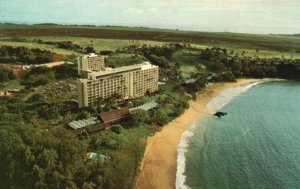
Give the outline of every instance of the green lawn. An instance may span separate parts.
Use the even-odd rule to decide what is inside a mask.
[[[286,43],[291,44],[291,48],[300,46],[300,41],[299,37],[288,36],[274,35],[260,35],[256,36],[244,34],[229,34],[225,33],[223,37],[227,40],[222,39],[218,40],[209,42],[205,41],[203,43],[191,41],[188,43],[191,43],[191,47],[201,49],[209,48],[214,47],[227,48],[229,52],[234,50],[234,54],[244,54],[244,56],[264,58],[282,58],[283,55],[285,58],[300,59],[300,51],[296,50],[284,50],[285,46],[282,51],[276,50],[269,50],[263,47],[255,45],[256,42],[266,41],[266,43],[270,43],[274,42],[274,48],[277,48],[276,45],[278,42],[278,48],[280,47],[280,43]],[[12,38],[6,36],[0,38],[0,46],[4,45],[19,46],[24,46],[30,48],[39,48],[47,50],[54,52],[58,54],[66,55],[75,54],[80,54],[80,53],[64,49],[57,48],[56,46],[52,45],[39,44],[32,42],[35,39],[40,39],[46,41],[58,42],[61,41],[71,41],[75,44],[82,46],[84,48],[88,46],[92,46],[97,52],[105,50],[110,50],[114,51],[126,47],[133,45],[138,45],[140,46],[144,44],[152,46],[161,46],[167,43],[163,41],[139,40],[115,39],[109,39],[93,38],[83,37],[61,36],[47,36],[25,37],[23,38],[29,40],[28,42],[21,42],[7,41]],[[241,40],[245,39],[245,42],[237,43],[229,43],[231,37],[233,41],[234,40]],[[221,34],[207,33],[201,33],[208,37]],[[256,51],[257,48],[260,51]],[[251,40],[253,40],[253,45]]]
[[[179,63],[180,65],[180,71],[182,71],[182,75],[184,79],[186,79],[190,77],[190,73],[198,71],[197,70],[195,66],[198,65],[203,67],[204,71],[206,70],[204,66],[201,61],[202,61],[200,55],[200,50],[194,50],[182,49],[184,50],[180,50],[174,53],[171,58],[171,62],[174,64]]]
[[[92,26],[38,25],[26,25],[0,24],[0,33],[1,39],[10,39],[14,37],[23,38],[31,40],[36,39],[41,39],[47,41],[64,41],[68,40],[83,47],[92,46],[98,51],[105,50],[115,50],[132,45],[140,45],[144,44],[151,45],[162,45],[169,42],[183,42],[190,43],[192,47],[204,49],[205,48],[214,47],[227,48],[230,52],[233,48],[235,52],[240,54],[244,51],[244,56],[267,58],[280,58],[283,56],[286,58],[300,59],[300,37],[295,35],[277,35],[249,34],[222,32],[205,32],[187,31],[163,29],[138,27],[103,26]],[[56,48],[52,46],[42,45],[25,42],[25,43],[1,41],[0,46],[8,43],[14,46],[20,46],[37,47],[55,51],[60,54],[69,54],[74,52]],[[259,51],[255,52],[257,48]]]
[[[142,56],[133,54],[121,53],[120,53],[118,54],[113,55],[108,58],[107,58],[106,62],[106,66],[111,67],[118,67],[131,65],[143,63],[147,59]]]
[[[195,66],[193,65],[184,65],[180,67],[180,71],[182,71],[182,75],[184,79],[186,79],[190,77],[190,73],[194,72],[194,74],[197,70]]]
[[[129,188],[127,189],[133,188],[134,183],[136,178],[138,174],[138,170],[140,165],[141,160],[143,157],[146,145],[146,141],[147,137],[151,134],[151,131],[146,127],[142,127],[141,125],[141,127],[123,130],[122,134],[124,138],[124,145],[122,150],[117,152],[117,156],[119,156],[120,160],[118,165],[114,171],[113,174],[117,176],[114,178],[114,182],[116,185],[115,189],[116,188],[125,188],[123,189]],[[118,185],[122,183],[126,185]],[[126,175],[126,177],[123,176]]]
[[[10,90],[14,90],[15,89],[20,90],[24,88],[25,87],[21,85],[20,82],[21,81],[12,81],[10,82],[4,86],[2,90],[9,91]]]
[[[40,39],[46,41],[58,42],[61,41],[71,41],[75,44],[79,45],[83,47],[92,46],[97,51],[108,50],[112,50],[114,51],[121,48],[126,47],[133,45],[143,45],[143,44],[156,46],[161,46],[167,42],[152,41],[142,40],[134,40],[114,39],[106,39],[92,38],[80,37],[60,36],[44,36],[42,37],[26,37],[27,40]]]

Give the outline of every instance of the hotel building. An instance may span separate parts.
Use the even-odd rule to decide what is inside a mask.
[[[107,98],[116,93],[121,95],[123,99],[128,99],[141,97],[148,93],[152,93],[158,90],[158,81],[159,67],[151,64],[149,62],[145,62],[145,63],[129,66],[112,69],[113,68],[108,68],[104,71],[88,73],[87,79],[78,79],[78,93],[79,107],[91,106],[95,105],[100,97],[104,99]]]
[[[93,53],[90,53],[90,54],[79,57],[78,58],[78,74],[82,75],[87,76],[87,74],[92,72],[94,71],[98,71],[105,70],[105,62],[106,56],[99,56]]]

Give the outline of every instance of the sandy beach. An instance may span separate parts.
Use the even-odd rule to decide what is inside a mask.
[[[199,93],[196,101],[190,101],[190,108],[182,115],[174,120],[153,136],[147,139],[147,145],[143,161],[141,165],[140,174],[135,185],[137,189],[174,189],[175,187],[177,163],[177,147],[180,142],[182,134],[196,122],[203,117],[211,115],[211,112],[207,108],[207,103],[220,94],[220,92],[226,89],[243,86],[260,81],[256,79],[242,79],[234,83],[218,83],[210,85],[204,90]]]

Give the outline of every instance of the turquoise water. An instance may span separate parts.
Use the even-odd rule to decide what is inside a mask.
[[[195,128],[194,135],[190,138],[190,142],[186,156],[186,184],[193,189],[224,189],[228,188],[237,189],[254,189],[258,188],[265,189],[282,188],[295,189],[300,188],[300,83],[286,82],[275,82],[261,84],[254,87],[236,98],[221,110],[229,113],[227,116],[220,118],[210,117],[200,123],[201,126]]]

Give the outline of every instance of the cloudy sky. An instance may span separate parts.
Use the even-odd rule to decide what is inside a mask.
[[[204,31],[220,31],[254,33],[300,33],[300,0],[0,0],[0,22],[43,23],[82,24],[111,25],[142,26]]]

